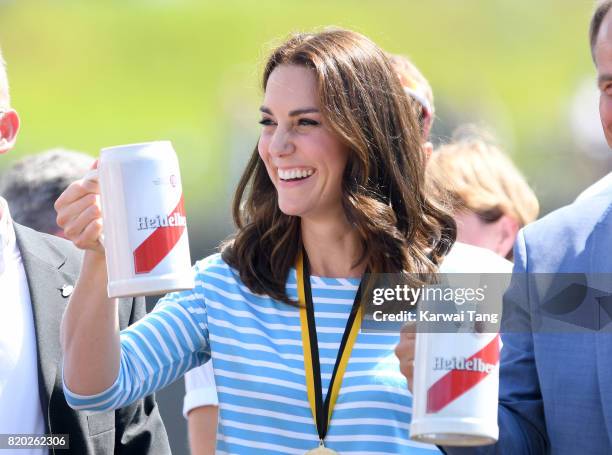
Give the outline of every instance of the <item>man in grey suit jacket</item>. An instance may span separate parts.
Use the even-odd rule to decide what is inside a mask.
[[[67,405],[62,391],[61,368],[61,349],[59,339],[59,329],[61,320],[72,286],[75,282],[79,271],[82,252],[73,247],[71,243],[53,236],[39,233],[26,227],[15,224],[14,228],[28,283],[35,329],[38,365],[39,397],[44,414],[47,434],[68,434],[71,453],[80,454],[170,454],[166,433],[153,396],[116,411],[104,413],[86,413],[74,411]],[[121,302],[119,317],[122,329],[145,315],[144,300]]]
[[[119,410],[107,413],[86,413],[73,411],[67,404],[63,395],[61,375],[61,351],[59,337],[60,322],[79,270],[82,254],[71,243],[53,236],[42,234],[20,225],[12,223],[6,202],[0,198],[0,293],[3,297],[0,302],[0,434],[23,433],[43,435],[68,435],[69,453],[86,454],[170,454],[166,433],[153,395]],[[8,152],[14,145],[19,127],[19,116],[10,106],[6,74],[0,54],[0,154]],[[145,315],[144,299],[122,301],[119,318],[121,327],[125,327]],[[21,455],[47,452],[43,449],[21,450],[14,451]]]
[[[550,214],[520,231],[514,250],[515,262],[512,282],[504,298],[498,417],[500,434],[497,444],[475,448],[443,448],[448,454],[612,454],[612,257],[612,192],[598,191]],[[598,75],[600,93],[600,116],[608,144],[612,147],[612,0],[605,0],[598,5],[591,22],[591,48]],[[411,380],[412,374],[410,351],[413,340],[406,334],[397,349],[404,373]]]

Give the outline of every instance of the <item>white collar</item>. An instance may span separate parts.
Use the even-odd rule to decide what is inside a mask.
[[[15,234],[7,202],[2,198],[0,196],[0,274],[4,272],[6,264],[14,255],[16,250],[16,241]]]

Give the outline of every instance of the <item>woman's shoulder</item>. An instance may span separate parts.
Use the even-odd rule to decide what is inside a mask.
[[[238,271],[231,267],[223,258],[221,253],[215,253],[197,261],[196,262],[193,268],[197,277],[209,277],[213,278],[218,277],[224,277],[227,279],[239,280],[239,275]]]
[[[239,270],[229,265],[224,259],[222,253],[215,253],[196,262],[194,266],[195,276],[195,292],[215,301],[219,304],[227,305],[233,307],[240,306],[246,304],[272,302],[271,298],[265,295],[258,294],[254,292],[245,285],[241,279]]]

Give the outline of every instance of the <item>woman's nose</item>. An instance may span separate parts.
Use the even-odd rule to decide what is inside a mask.
[[[277,156],[280,156],[292,153],[295,149],[292,136],[290,131],[286,129],[277,128],[274,133],[271,139],[270,144],[270,153]]]

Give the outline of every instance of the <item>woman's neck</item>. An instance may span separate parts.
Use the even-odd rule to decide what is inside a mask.
[[[354,263],[362,256],[362,246],[357,231],[351,227],[343,214],[337,218],[321,221],[317,221],[301,218],[301,231],[302,239],[309,261],[311,274],[315,276],[333,277],[338,278],[361,277],[365,270],[366,264],[362,263],[353,268]]]

